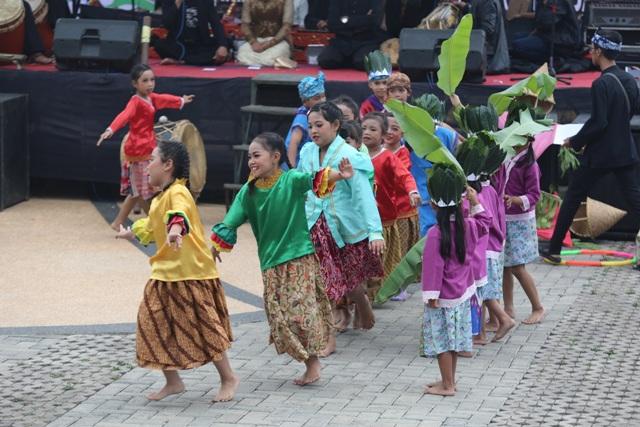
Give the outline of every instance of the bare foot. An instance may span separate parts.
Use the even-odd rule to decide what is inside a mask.
[[[473,345],[485,345],[489,343],[489,340],[485,337],[487,336],[482,336],[478,335],[473,337]]]
[[[113,221],[110,225],[110,226],[114,231],[119,232],[120,230],[120,225],[122,225],[122,224],[114,222]]]
[[[425,393],[428,388],[437,387],[444,387],[442,381],[436,381],[429,383],[425,386],[424,391],[425,389]],[[457,391],[457,388],[458,387],[454,386],[454,390]]]
[[[307,368],[303,376],[294,380],[293,383],[297,385],[302,386],[308,385],[317,382],[320,378],[321,366],[319,361],[316,357],[314,362],[310,362],[307,366]]]
[[[454,396],[455,394],[455,388],[445,388],[443,384],[440,383],[431,387],[426,388],[424,391],[425,394],[429,394],[445,396]]]
[[[348,327],[351,321],[351,315],[349,310],[346,306],[344,307],[339,309],[339,311],[341,315],[341,320],[336,324],[336,328],[338,332],[344,332]]]
[[[491,332],[495,332],[498,330],[499,326],[499,324],[498,323],[488,322],[485,325],[485,330]]]
[[[37,64],[44,65],[52,64],[54,61],[54,59],[45,55],[41,53],[37,53],[33,55],[32,54],[31,60],[32,62]]]
[[[527,324],[533,324],[540,323],[542,320],[544,316],[545,312],[543,308],[541,308],[537,310],[533,310],[530,316],[523,320],[522,323]]]
[[[501,323],[493,339],[492,338],[492,342],[496,342],[500,340],[514,327],[516,323],[511,318],[509,322],[510,323]]]
[[[161,400],[170,395],[182,393],[185,389],[184,385],[181,380],[178,384],[170,385],[166,384],[161,390],[152,393],[147,396],[148,400],[157,401]]]
[[[472,358],[474,355],[475,354],[471,351],[461,351],[463,352],[459,352],[456,354],[460,357],[467,358]]]
[[[336,350],[336,340],[335,335],[331,334],[331,335],[328,341],[327,345],[324,350],[321,351],[318,356],[322,358],[328,357],[329,355],[333,354]]]
[[[513,319],[515,319],[515,312],[513,308],[514,307],[507,308],[506,306],[504,310],[507,315]]]
[[[184,62],[185,61],[180,61],[173,58],[167,58],[169,57],[162,59],[160,63],[162,65],[174,65],[183,64]]]
[[[360,329],[367,330],[372,329],[375,324],[375,317],[368,299],[366,301],[366,305],[363,310],[358,307],[357,312],[360,318],[358,322]]]
[[[225,381],[221,381],[220,388],[218,392],[212,400],[214,402],[226,402],[232,400],[239,385],[239,379],[237,376],[233,376],[233,378]]]

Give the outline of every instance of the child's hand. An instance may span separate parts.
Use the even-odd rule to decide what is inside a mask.
[[[449,99],[450,99],[451,102],[453,107],[456,108],[462,105],[460,99],[457,94],[453,93],[455,94],[450,95]]]
[[[186,104],[184,105],[191,103],[195,97],[195,95],[183,95],[182,100],[183,100],[183,104]]]
[[[439,304],[437,299],[429,299],[427,305],[430,308],[439,308]]]
[[[375,255],[379,257],[381,257],[383,253],[385,248],[385,244],[384,240],[374,240],[369,242],[369,248],[373,253]]]
[[[222,262],[219,251],[213,246],[211,248],[211,253],[213,258],[219,262]]]
[[[173,224],[170,229],[167,235],[167,241],[172,248],[176,251],[181,248],[182,244],[182,225],[178,224]]]
[[[116,234],[115,238],[118,239],[122,239],[133,240],[135,237],[130,227],[125,228],[121,223],[120,226],[120,231]]]
[[[411,192],[409,195],[410,200],[410,204],[412,207],[416,207],[421,206],[422,202],[422,200],[418,192]]]
[[[354,173],[353,167],[348,158],[347,159],[346,157],[341,160],[338,168],[340,172],[340,176],[344,179],[349,179],[353,177]]]
[[[112,130],[108,128],[102,133],[98,141],[97,142],[97,146],[100,146],[103,141],[112,137],[113,136],[113,132]]]
[[[507,208],[511,208],[514,204],[522,209],[523,203],[521,198],[517,196],[513,196],[505,195],[504,197],[505,203]]]
[[[472,187],[468,186],[466,188],[466,196],[471,206],[475,206],[479,204],[477,193]]]

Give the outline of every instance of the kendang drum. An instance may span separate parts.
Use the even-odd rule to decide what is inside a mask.
[[[186,147],[189,154],[190,163],[189,180],[189,188],[194,197],[197,198],[204,188],[206,181],[206,175],[207,163],[203,140],[197,128],[188,120],[182,120],[175,122],[167,121],[155,123],[154,129],[158,141],[163,140],[173,140],[183,143]],[[124,145],[128,136],[128,132],[124,137],[121,144],[120,155],[121,163],[124,163]]]
[[[31,7],[38,32],[40,36],[46,51],[51,51],[53,43],[53,31],[47,19],[48,11],[48,5],[46,0],[27,0]]]
[[[2,0],[0,3],[0,53],[17,54],[22,54],[24,49],[24,39],[25,35],[24,22],[25,12],[22,0]]]

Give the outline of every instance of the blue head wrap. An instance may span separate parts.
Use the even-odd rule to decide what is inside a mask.
[[[592,44],[602,49],[607,50],[619,52],[622,50],[622,43],[616,43],[597,33],[595,33],[591,40]]]
[[[324,83],[325,81],[325,76],[323,72],[319,72],[317,77],[313,77],[309,76],[304,78],[299,82],[298,87],[299,96],[303,101],[311,98],[319,94],[325,93]]]

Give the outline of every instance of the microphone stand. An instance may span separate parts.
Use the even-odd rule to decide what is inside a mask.
[[[551,31],[550,54],[548,64],[549,75],[556,78],[557,81],[563,83],[567,85],[571,84],[572,77],[566,76],[561,77],[557,75],[554,65],[554,51],[556,27],[557,5],[557,0],[547,0],[547,5],[550,7],[552,15],[552,26]]]

